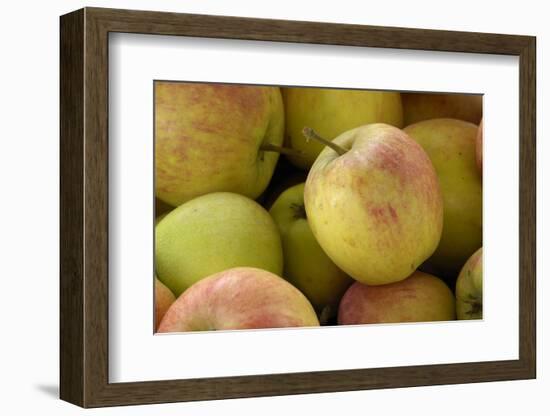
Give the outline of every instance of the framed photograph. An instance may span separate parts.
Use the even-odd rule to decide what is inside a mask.
[[[93,8],[85,8],[60,17],[61,138],[60,357],[60,398],[83,407],[94,407],[525,379],[536,378],[535,287],[535,113],[535,37],[523,36]]]

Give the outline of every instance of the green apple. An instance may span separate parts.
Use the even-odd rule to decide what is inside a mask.
[[[279,146],[283,143],[284,123],[284,111],[279,87],[265,87],[179,82],[156,82],[155,87],[155,173],[157,197],[172,206],[177,206],[197,196],[220,191],[238,193],[254,199],[262,193],[268,184],[279,156],[277,152],[263,150],[266,145]]]
[[[208,277],[196,283],[184,292],[168,310],[159,327],[159,332],[174,332],[224,330],[320,326],[312,306],[302,293],[282,278],[264,270],[244,267],[226,270]]]
[[[401,130],[386,124],[370,124],[343,133],[330,143],[337,151],[329,147],[325,148],[314,163],[307,177],[304,194],[305,206],[310,227],[321,247],[337,266],[356,280],[369,285],[385,284],[403,280],[431,255],[439,243],[443,222],[443,202],[435,170],[428,156],[420,146]]]
[[[482,165],[483,143],[483,121],[481,121],[478,127],[476,138],[476,162],[479,170],[482,174]]]
[[[175,300],[174,294],[155,276],[155,287],[154,285],[155,293],[155,329],[157,329],[162,319],[166,312]]]
[[[478,125],[482,116],[482,95],[466,94],[416,93],[402,93],[404,124],[406,126],[420,121],[438,118],[452,118],[467,121]]]
[[[194,283],[205,277],[230,268],[242,266],[256,267],[281,275],[283,268],[283,260],[281,240],[277,227],[268,212],[254,201],[239,194],[221,192],[200,196],[181,205],[170,213],[156,225],[156,242],[155,249],[156,271],[159,279],[177,296]]]
[[[304,204],[304,182],[290,188],[283,192],[275,202],[269,212],[275,220],[280,232],[283,246],[284,264],[283,277],[304,293],[319,313],[324,313],[325,316],[335,314],[338,303],[343,294],[352,282],[350,278],[332,262],[319,245],[312,233],[307,220]]]
[[[356,282],[350,287],[341,300],[338,316],[338,324],[343,325],[383,323],[442,321],[455,320],[455,301],[453,293],[443,281],[432,275],[417,271],[403,281],[385,285],[369,286]]]
[[[456,284],[456,310],[458,319],[464,320],[471,319],[482,319],[482,306],[483,302],[482,285],[482,277],[483,273],[482,266],[482,248],[479,248],[467,261],[464,265],[458,277]]]
[[[482,245],[482,183],[476,163],[475,146],[477,126],[468,122],[452,119],[434,119],[413,124],[403,130],[420,144],[429,156],[436,170],[443,195],[444,205],[444,224],[440,243],[437,249],[429,261],[441,274],[452,276],[455,280],[461,267],[473,252]]]
[[[403,126],[402,106],[400,94],[395,92],[386,92],[359,90],[323,88],[282,88],[285,107],[286,133],[287,146],[303,153],[303,156],[287,156],[292,163],[305,170],[309,169],[323,148],[321,144],[312,141],[306,142],[302,134],[302,130],[305,126],[312,128],[325,138],[331,140],[346,131],[370,123],[386,123],[399,127]]]

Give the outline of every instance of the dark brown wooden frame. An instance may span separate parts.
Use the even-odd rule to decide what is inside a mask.
[[[536,224],[535,131],[535,62],[536,42],[534,37],[522,36],[305,22],[91,8],[85,8],[63,16],[60,20],[61,111],[60,246],[60,398],[83,407],[92,407],[245,397],[359,390],[368,389],[525,379],[536,378],[535,275]],[[108,64],[108,36],[109,32],[119,32],[305,43],[513,55],[519,56],[520,74],[520,142],[520,184],[519,351],[519,360],[332,371],[129,383],[109,383],[108,376]]]

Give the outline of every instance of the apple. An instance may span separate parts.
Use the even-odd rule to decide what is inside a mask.
[[[464,320],[471,319],[482,319],[482,259],[482,248],[479,248],[467,261],[464,265],[458,277],[455,290],[456,296],[456,311],[458,319]]]
[[[476,138],[476,162],[479,170],[482,174],[482,164],[483,142],[483,121],[481,121],[478,127]]]
[[[443,203],[435,170],[428,156],[419,145],[400,129],[386,124],[377,123],[356,128],[344,133],[328,143],[338,151],[330,147],[325,148],[314,163],[307,177],[304,194],[305,206],[309,225],[320,246],[337,266],[357,281],[370,285],[385,284],[403,280],[431,255],[439,243],[443,222]]]
[[[291,187],[281,194],[269,211],[278,226],[281,236],[283,248],[284,262],[283,277],[300,290],[310,301],[317,311],[327,318],[331,315],[335,315],[338,302],[353,280],[336,266],[324,252],[316,240],[309,226],[304,205],[304,182]]]
[[[346,131],[365,124],[378,122],[390,124],[399,127],[403,126],[402,106],[400,94],[395,92],[387,92],[341,89],[319,88],[282,88],[285,109],[286,131],[286,145],[303,153],[303,156],[286,156],[292,163],[307,171],[323,149],[322,145],[312,141],[306,142],[302,134],[302,129],[307,126],[316,130],[319,134],[327,139],[331,140]]]
[[[220,192],[198,197],[179,206],[158,223],[155,233],[156,237],[155,252],[157,277],[177,296],[200,279],[221,271],[238,266],[259,267],[281,276],[283,268],[283,258],[281,240],[277,227],[268,212],[256,202],[239,194]]]
[[[221,191],[238,193],[254,199],[260,195],[268,185],[279,156],[277,151],[265,151],[266,147],[282,145],[284,129],[284,111],[279,87],[265,87],[179,82],[156,82],[155,87],[155,164],[156,194],[158,198],[172,206],[177,206],[200,195]]]
[[[175,300],[174,294],[155,276],[155,329],[157,329],[164,315],[171,305]]]
[[[429,261],[440,274],[456,278],[462,266],[471,254],[482,245],[482,183],[476,163],[475,146],[477,126],[468,122],[452,119],[435,119],[419,122],[407,127],[403,130],[421,145],[429,156],[436,170],[443,195],[444,205],[444,219],[441,240],[437,249]],[[450,284],[454,287],[454,279]]]
[[[402,93],[404,124],[406,126],[420,121],[438,118],[454,118],[470,122],[474,124],[479,124],[482,116],[482,95],[464,94],[420,93]]]
[[[402,281],[385,285],[371,286],[356,282],[345,293],[340,303],[338,317],[338,324],[343,325],[382,323],[441,321],[455,320],[455,301],[453,293],[443,281],[432,275],[423,272],[415,271],[412,275]]]
[[[282,278],[267,271],[255,268],[239,267],[216,273],[196,283],[184,292],[168,310],[159,327],[158,332],[175,332],[221,330],[319,326],[316,314],[311,304],[301,292]]]

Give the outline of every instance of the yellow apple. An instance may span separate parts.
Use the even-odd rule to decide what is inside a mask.
[[[234,267],[258,267],[281,276],[283,268],[283,260],[281,240],[277,227],[268,212],[254,201],[239,194],[221,192],[208,194],[188,201],[172,211],[157,224],[155,250],[156,270],[158,278],[177,296],[194,283],[207,276]]]
[[[462,266],[471,254],[482,245],[482,183],[476,163],[475,146],[477,126],[468,122],[452,119],[434,119],[413,124],[404,129],[407,134],[419,143],[430,157],[438,176],[444,200],[444,213],[443,230],[439,246],[428,262],[434,266],[442,273],[456,277]]]
[[[158,198],[172,206],[177,206],[197,196],[220,191],[238,193],[254,199],[262,193],[269,182],[279,156],[277,152],[261,150],[265,144],[279,146],[283,143],[284,121],[284,111],[279,88],[199,83],[169,82],[156,82],[155,87],[155,164],[156,194]]]
[[[331,315],[335,315],[338,302],[347,288],[352,283],[352,279],[336,266],[324,252],[314,237],[307,220],[304,204],[304,182],[291,187],[281,194],[269,211],[278,226],[281,236],[283,248],[284,262],[283,277],[304,293],[318,312],[323,314],[327,318]]]
[[[338,324],[343,325],[384,323],[417,322],[436,321],[447,321],[455,319],[455,301],[453,293],[443,281],[432,275],[423,272],[415,271],[411,276],[399,282],[380,286],[369,286],[356,282],[350,287],[341,300],[338,316]]]
[[[285,108],[286,132],[286,145],[303,153],[303,156],[287,156],[292,163],[305,170],[309,169],[323,148],[321,144],[312,141],[306,142],[302,134],[302,130],[305,126],[312,128],[325,138],[331,140],[346,131],[370,123],[386,123],[399,127],[403,126],[402,106],[400,93],[359,90],[320,88],[283,88],[283,96]]]
[[[402,93],[404,124],[406,126],[420,121],[438,118],[452,118],[467,121],[478,125],[482,116],[482,95],[467,94],[423,93]]]
[[[157,332],[174,332],[224,330],[320,326],[314,309],[302,293],[282,278],[267,271],[255,268],[233,268],[207,277],[190,287],[179,297],[166,313]]]
[[[456,310],[458,319],[464,320],[471,319],[482,319],[482,311],[483,297],[482,288],[483,284],[482,279],[483,274],[482,257],[482,248],[479,248],[467,261],[464,265],[458,277],[456,284]]]
[[[443,221],[443,203],[435,170],[428,156],[420,146],[400,129],[384,124],[370,124],[345,132],[331,142],[341,148],[341,155],[331,148],[325,148],[314,163],[307,177],[304,196],[308,222],[319,244],[336,265],[353,278],[363,283],[372,285],[389,283],[403,280],[433,253],[439,242]]]

